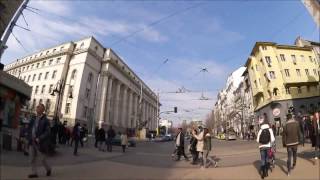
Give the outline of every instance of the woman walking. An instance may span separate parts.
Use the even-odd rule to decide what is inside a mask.
[[[120,137],[121,141],[121,144],[123,153],[125,153],[126,146],[128,145],[128,138],[126,133],[122,133]]]
[[[197,140],[193,135],[190,140],[190,146],[189,150],[192,155],[192,160],[191,164],[194,165],[196,165],[198,160],[198,154],[199,156],[197,149]],[[192,132],[192,134],[197,134],[197,130],[195,129],[193,129]]]
[[[206,128],[204,128],[204,145],[203,152],[202,156],[204,160],[204,167],[206,168],[210,166],[210,165],[214,165],[214,167],[217,167],[217,162],[212,159],[209,155],[210,152],[212,147],[211,144],[211,136],[208,129]],[[209,161],[209,164],[206,163]]]

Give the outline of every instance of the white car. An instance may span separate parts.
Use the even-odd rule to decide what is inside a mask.
[[[232,133],[227,133],[225,139],[228,140],[236,140],[236,136],[235,133],[234,133],[230,132]]]

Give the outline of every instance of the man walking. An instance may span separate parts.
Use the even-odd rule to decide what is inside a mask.
[[[111,125],[107,132],[107,137],[108,135],[107,140],[107,150],[108,152],[112,152],[112,142],[115,136],[116,135],[114,129],[113,131],[112,127]]]
[[[184,145],[184,139],[185,139],[183,131],[182,133],[182,128],[178,128],[178,133],[176,137],[176,145],[178,153],[178,160],[180,160],[181,155],[183,155],[186,161],[187,160],[188,162],[188,158],[185,154]]]
[[[74,127],[73,130],[73,137],[75,142],[74,153],[73,152],[74,156],[76,156],[79,154],[77,153],[79,142],[81,137],[80,132],[80,127],[81,129],[80,124],[81,123],[77,122]]]
[[[287,173],[288,177],[290,175],[290,171],[296,166],[297,150],[299,144],[300,134],[300,126],[298,122],[294,120],[292,114],[288,113],[290,114],[287,114],[287,121],[283,129],[282,138],[283,146],[287,148],[287,153],[288,157],[287,164],[287,169],[288,169]],[[291,160],[293,157],[293,164],[291,167]]]
[[[32,118],[30,122],[28,133],[28,137],[30,148],[32,172],[33,173],[28,176],[30,178],[36,178],[38,177],[37,170],[37,160],[40,159],[42,163],[46,170],[46,175],[49,176],[51,175],[51,168],[48,164],[46,160],[46,152],[47,154],[49,150],[50,140],[50,125],[48,120],[45,114],[44,113],[45,108],[43,104],[39,104],[36,109],[37,114],[36,117]]]

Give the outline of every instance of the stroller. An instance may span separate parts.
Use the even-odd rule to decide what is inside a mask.
[[[268,153],[268,162],[271,173],[274,167],[275,169],[275,159],[276,147],[276,143],[274,142],[273,141],[272,146],[273,147],[269,148]]]

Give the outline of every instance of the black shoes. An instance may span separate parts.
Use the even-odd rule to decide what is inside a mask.
[[[31,174],[27,177],[30,178],[38,178],[38,175],[36,174]]]

